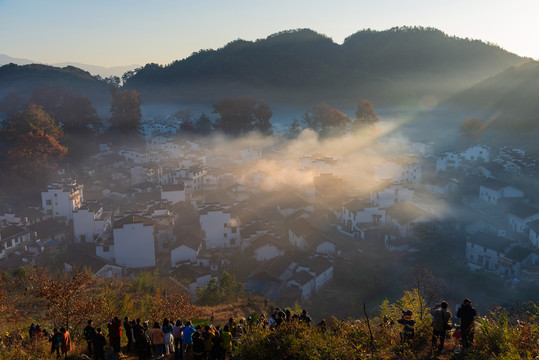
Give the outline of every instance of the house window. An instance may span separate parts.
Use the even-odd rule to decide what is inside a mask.
[[[109,246],[103,246],[103,252],[109,252]]]
[[[227,233],[224,233],[223,235],[226,239],[227,237]]]
[[[80,235],[80,239],[82,242],[86,242],[86,235]]]
[[[50,200],[46,200],[46,205],[50,205],[48,206],[52,205],[52,201]]]
[[[224,226],[225,228],[228,227],[228,223],[224,223]]]
[[[234,234],[237,233],[237,227],[232,227],[231,230],[232,228],[231,232]]]

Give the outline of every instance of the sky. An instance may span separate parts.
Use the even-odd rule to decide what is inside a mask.
[[[75,62],[104,66],[114,66],[151,63],[166,64],[184,58],[201,49],[217,49],[236,39],[255,40],[283,30],[310,28],[331,38],[339,44],[348,36],[363,29],[385,30],[397,26],[414,26],[435,27],[452,36],[477,39],[496,44],[519,55],[539,59],[539,29],[536,18],[539,13],[539,0],[369,0],[274,0],[270,1],[248,0],[0,0],[0,54],[46,63]]]

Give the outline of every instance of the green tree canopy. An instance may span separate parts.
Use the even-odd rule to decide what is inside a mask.
[[[111,124],[111,130],[115,131],[121,134],[135,134],[137,131],[142,117],[140,105],[142,104],[140,97],[140,93],[134,90],[119,90],[114,87],[110,88],[112,96],[111,108],[110,109],[111,116],[110,120]]]
[[[272,112],[268,104],[263,100],[258,100],[252,97],[246,96],[233,99],[229,98],[220,101],[213,106],[214,111],[212,112],[220,115],[215,124],[215,128],[220,130],[227,134],[238,136],[253,131],[259,131],[266,135],[272,134],[272,126],[270,120]]]
[[[204,113],[202,113],[195,123],[195,132],[198,134],[202,135],[206,135],[210,133],[213,129],[213,124],[208,116]]]

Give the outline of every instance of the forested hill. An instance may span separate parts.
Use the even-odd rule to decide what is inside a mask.
[[[54,87],[59,87],[90,98],[95,102],[110,102],[110,94],[108,90],[109,84],[105,81],[81,69],[71,66],[67,66],[62,68],[51,66],[38,64],[22,65],[9,64],[0,67],[0,99],[11,92],[17,92],[24,97],[29,98],[35,88]]]
[[[148,64],[127,81],[126,86],[141,92],[145,101],[215,101],[227,96],[250,95],[262,97],[272,101],[304,102],[327,101],[335,103],[346,103],[362,97],[371,99],[378,104],[393,104],[430,94],[441,98],[451,95],[500,72],[510,66],[522,63],[525,59],[495,46],[480,41],[450,37],[437,29],[410,27],[379,31],[364,30],[349,36],[341,46],[325,36],[308,29],[284,31],[256,41],[236,40],[217,50],[202,50],[167,66]]]
[[[450,106],[465,107],[476,113],[484,119],[490,119],[498,127],[519,131],[539,131],[539,62],[531,61],[519,66],[511,67],[496,75],[485,80],[455,96],[450,102]]]

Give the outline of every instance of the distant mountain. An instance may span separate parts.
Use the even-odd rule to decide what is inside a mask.
[[[539,61],[530,61],[519,66],[510,67],[498,74],[483,81],[453,97],[449,103],[450,106],[468,108],[476,113],[481,114],[484,121],[492,121],[497,128],[519,131],[539,131]]]
[[[140,65],[134,64],[123,66],[106,67],[94,65],[72,62],[65,62],[61,63],[55,63],[51,65],[59,67],[73,66],[84,70],[89,72],[94,75],[98,75],[105,78],[105,77],[116,76],[120,77],[127,72],[134,70],[140,67]]]
[[[0,99],[11,92],[17,91],[24,97],[29,98],[35,87],[42,87],[57,86],[91,98],[94,103],[98,103],[109,102],[110,95],[108,89],[108,84],[104,81],[97,78],[85,71],[71,66],[61,68],[39,64],[21,65],[10,64],[0,67]]]
[[[28,59],[20,58],[14,58],[4,54],[0,54],[0,66],[12,63],[14,64],[21,65],[25,65],[34,63],[36,62]]]
[[[94,75],[98,75],[105,78],[105,77],[116,76],[120,77],[128,71],[130,71],[140,67],[138,64],[134,64],[123,66],[106,67],[88,64],[73,62],[64,62],[60,63],[55,63],[50,66],[61,67],[61,68],[71,66],[79,68],[89,72]],[[21,65],[36,64],[40,62],[32,60],[21,58],[14,58],[4,54],[0,54],[0,66],[12,63],[17,65]]]
[[[256,41],[236,40],[217,50],[202,50],[167,66],[148,64],[127,81],[125,86],[140,91],[145,101],[175,101],[188,102],[215,101],[227,96],[252,95],[278,102],[311,103],[321,101],[327,101],[337,105],[354,103],[360,98],[370,98],[377,104],[393,105],[430,95],[443,99],[505,69],[510,66],[522,63],[525,59],[502,49],[479,41],[451,37],[438,30],[430,28],[405,27],[381,31],[364,30],[350,36],[340,46],[325,36],[308,29],[284,31]]]

